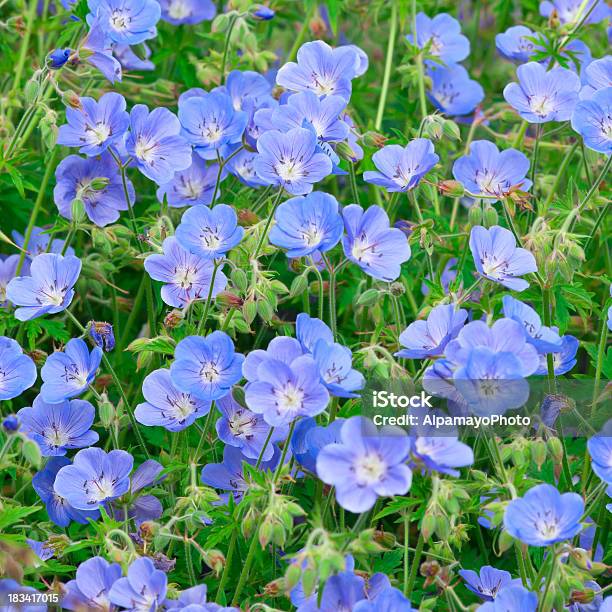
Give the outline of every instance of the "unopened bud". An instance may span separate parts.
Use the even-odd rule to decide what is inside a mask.
[[[257,224],[259,221],[259,217],[252,211],[244,209],[238,211],[237,215],[238,219],[238,224],[243,227],[248,227]]]
[[[173,329],[179,326],[183,322],[184,318],[184,312],[178,309],[174,309],[168,313],[164,319],[164,326],[169,329]]]
[[[488,203],[485,206],[483,213],[483,222],[485,227],[489,228],[494,226],[498,224],[499,215],[497,211],[492,204]]]
[[[365,145],[369,147],[373,147],[380,148],[384,146],[387,140],[386,137],[376,132],[368,131],[362,136],[362,140]]]
[[[555,437],[550,437],[547,442],[547,446],[553,460],[558,464],[562,461],[563,455],[563,446],[559,438]]]
[[[539,439],[531,442],[531,456],[539,471],[546,460],[547,456],[547,448],[546,444],[543,439]]]
[[[465,191],[463,184],[458,181],[449,179],[442,181],[438,184],[438,190],[444,195],[451,197],[461,197],[464,195]]]
[[[472,227],[482,225],[483,220],[482,210],[479,204],[475,203],[469,208],[468,214],[468,221]]]
[[[82,107],[81,101],[77,93],[72,90],[67,90],[62,93],[62,101],[64,105],[76,109],[81,109]]]
[[[335,147],[335,151],[340,158],[350,162],[354,162],[359,161],[355,154],[355,152],[348,143],[342,141],[337,143]]]

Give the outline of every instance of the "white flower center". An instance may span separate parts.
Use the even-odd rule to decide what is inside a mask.
[[[551,515],[551,511],[544,511],[543,514],[538,514],[535,524],[536,530],[540,533],[543,538],[552,539],[556,537],[559,533],[559,526],[557,518]]]
[[[354,468],[358,484],[362,485],[371,485],[380,482],[387,471],[387,465],[381,457],[375,453],[369,453],[359,458],[356,462]]]
[[[351,249],[352,256],[358,261],[364,261],[369,262],[376,253],[376,245],[371,243],[368,239],[366,235],[362,233],[359,237],[356,237]]]
[[[255,416],[245,411],[239,411],[228,421],[229,428],[234,436],[244,438],[251,438],[253,435],[253,431],[255,427],[257,420]]]
[[[53,426],[52,428],[45,431],[44,436],[45,440],[49,446],[57,448],[65,446],[69,440],[68,436],[67,436],[65,431],[60,430],[57,426]]]
[[[549,97],[550,96],[545,94],[543,95],[534,95],[530,100],[530,106],[534,114],[535,114],[541,117],[544,117],[554,111],[554,100]]]
[[[204,187],[203,183],[199,181],[189,179],[183,181],[181,188],[181,194],[184,198],[189,199],[195,200],[199,198],[203,194]]]
[[[47,305],[60,306],[63,302],[67,291],[67,287],[60,287],[53,283],[45,287],[41,287],[40,294],[42,294],[43,298],[41,301],[41,305]]]
[[[311,247],[317,245],[321,242],[324,237],[324,234],[321,228],[311,225],[308,229],[303,231],[302,234],[303,239],[307,246]]]
[[[156,144],[152,142],[141,136],[140,135],[137,139],[135,146],[135,154],[137,158],[145,162],[150,163],[154,160],[155,154]]]
[[[285,182],[290,183],[303,177],[302,164],[292,159],[289,160],[282,160],[276,164],[275,169],[278,176]]]
[[[333,93],[335,89],[335,80],[332,76],[322,75],[312,73],[312,77],[314,84],[314,91],[320,95],[329,95]]]
[[[103,122],[98,122],[94,127],[89,128],[90,136],[90,140],[94,143],[100,145],[104,143],[108,139],[111,134],[111,130],[109,126]]]
[[[173,281],[176,285],[180,286],[181,289],[190,289],[196,281],[197,277],[197,269],[189,266],[177,266],[175,269],[175,273]]]
[[[277,403],[279,412],[292,412],[297,410],[302,406],[304,398],[304,392],[300,389],[291,384],[289,384],[282,389],[277,389],[276,391]]]
[[[128,29],[130,25],[131,21],[130,11],[123,9],[114,9],[110,17],[110,23],[111,27],[117,31],[123,31]]]
[[[200,370],[200,375],[204,382],[213,383],[217,381],[221,378],[221,374],[217,365],[215,362],[208,362],[203,364]]]
[[[192,399],[190,394],[183,393],[178,396],[171,399],[168,398],[173,410],[172,418],[174,418],[180,422],[184,421],[188,417],[195,411],[195,403]]]
[[[168,9],[168,15],[173,19],[180,20],[189,17],[191,14],[191,10],[189,6],[182,0],[174,0],[170,5]]]
[[[221,244],[221,240],[219,236],[213,228],[206,227],[200,234],[200,241],[203,248],[207,250],[213,251],[219,248]]]

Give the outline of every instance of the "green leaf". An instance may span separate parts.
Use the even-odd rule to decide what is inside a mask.
[[[17,527],[18,523],[24,518],[29,515],[36,512],[42,508],[42,506],[32,506],[28,507],[18,506],[13,506],[5,505],[0,512],[0,530],[4,529],[10,526],[13,527]]]

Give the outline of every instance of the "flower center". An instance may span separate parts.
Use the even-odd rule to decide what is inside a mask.
[[[188,417],[195,411],[195,404],[190,395],[183,393],[179,396],[174,398],[167,397],[168,401],[172,407],[174,412],[173,417],[180,422],[184,421]]]
[[[50,285],[41,288],[40,292],[44,298],[41,302],[43,304],[56,306],[60,306],[63,302],[67,291],[67,287],[59,287],[54,280]]]
[[[111,27],[117,31],[123,31],[128,29],[131,23],[131,19],[129,11],[122,9],[114,9],[110,17],[110,23]]]
[[[351,251],[352,256],[358,261],[366,260],[367,261],[372,258],[372,256],[376,254],[376,244],[371,244],[364,232],[358,237],[356,238],[352,246]]]
[[[156,144],[147,140],[145,137],[139,136],[137,139],[135,147],[135,154],[137,158],[143,161],[148,163],[152,163],[155,157]]]
[[[195,200],[199,198],[202,194],[204,189],[204,185],[199,181],[188,179],[183,181],[182,190],[182,196],[187,199]]]
[[[103,122],[98,122],[95,126],[90,128],[90,137],[96,144],[101,145],[108,139],[111,134],[111,130],[109,126]]]
[[[550,512],[546,512],[542,515],[538,513],[535,524],[536,530],[540,533],[543,538],[552,539],[556,537],[559,533],[559,526],[556,517],[551,515]]]
[[[233,435],[237,437],[247,438],[251,438],[256,424],[256,417],[246,412],[240,411],[235,414],[228,422],[229,428]]]
[[[213,383],[219,380],[221,376],[219,369],[216,362],[209,362],[204,364],[203,364],[200,370],[200,376],[204,381],[209,383]]]
[[[57,449],[64,446],[68,443],[69,439],[65,432],[59,429],[56,424],[53,424],[51,428],[45,431],[44,438],[48,445]]]
[[[179,20],[191,16],[191,10],[187,4],[182,0],[176,0],[170,3],[168,10],[168,15],[173,19]]]
[[[293,159],[281,160],[275,167],[277,175],[285,182],[290,183],[297,180],[303,176],[302,165]]]
[[[530,106],[534,114],[535,114],[541,117],[544,117],[554,111],[554,101],[549,96],[545,94],[546,95],[537,95],[533,96],[530,100]]]
[[[319,244],[323,240],[324,235],[323,231],[318,227],[312,225],[307,229],[302,232],[303,239],[307,246],[311,247]]]
[[[202,247],[205,249],[213,251],[218,249],[221,244],[221,239],[213,228],[208,227],[203,229],[199,236],[201,241]]]
[[[175,269],[174,284],[178,285],[182,289],[190,289],[196,281],[197,277],[197,269],[189,266],[177,266]]]
[[[379,482],[386,473],[387,469],[387,465],[377,453],[369,453],[359,458],[354,467],[356,476],[359,484],[362,485],[371,485]]]
[[[311,75],[314,83],[314,88],[317,93],[321,95],[329,95],[333,93],[335,89],[335,81],[332,76],[322,75],[313,72]]]
[[[304,392],[300,389],[291,384],[289,384],[282,389],[277,390],[277,402],[279,410],[290,412],[298,410],[302,406],[304,398]]]

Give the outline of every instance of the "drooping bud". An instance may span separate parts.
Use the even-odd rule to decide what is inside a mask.
[[[437,186],[441,194],[450,197],[463,197],[465,190],[463,184],[458,181],[449,179],[440,182]]]

